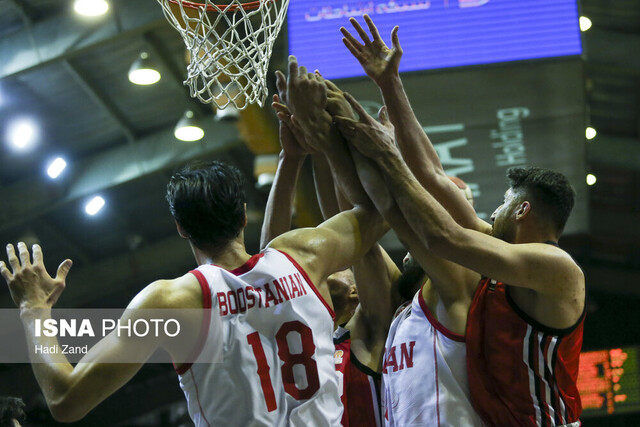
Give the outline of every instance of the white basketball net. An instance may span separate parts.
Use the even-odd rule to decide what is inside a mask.
[[[205,103],[213,103],[222,110],[230,104],[241,110],[253,103],[263,106],[268,93],[266,82],[268,67],[274,42],[280,30],[286,14],[289,0],[260,0],[258,8],[251,10],[243,10],[241,0],[228,0],[229,4],[220,6],[206,0],[196,3],[179,0],[158,0],[168,21],[181,33],[190,55],[190,63],[187,68],[188,76],[184,83],[189,87],[191,96]]]

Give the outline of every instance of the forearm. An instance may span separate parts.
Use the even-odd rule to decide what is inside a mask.
[[[353,270],[360,306],[371,329],[376,329],[372,332],[386,331],[392,318],[393,312],[399,301],[391,292],[392,285],[399,273],[397,266],[389,259],[384,250],[379,244],[375,244],[362,258],[353,265]]]
[[[39,384],[48,406],[53,409],[58,405],[68,392],[70,383],[70,376],[73,370],[73,366],[68,361],[66,357],[60,350],[61,348],[56,337],[49,337],[41,333],[37,334],[36,327],[38,321],[41,326],[45,319],[51,319],[51,309],[23,309],[20,314],[24,329],[33,372]],[[47,351],[53,348],[57,351]]]
[[[304,156],[292,156],[285,154],[283,150],[279,156],[279,163],[266,205],[265,214],[261,235],[260,245],[261,249],[267,246],[270,241],[281,234],[290,230],[293,204],[296,183],[301,169],[304,162]]]
[[[411,106],[399,75],[394,75],[379,86],[391,122],[394,126],[396,140],[403,157],[411,170],[422,184],[426,185],[429,178],[436,173],[444,173],[442,166],[436,151],[417,118]]]
[[[382,172],[387,188],[393,189],[392,196],[407,222],[418,236],[424,247],[432,250],[439,256],[438,249],[447,243],[450,231],[460,227],[434,197],[421,186],[400,156],[396,154],[383,159],[379,158],[377,162]]]
[[[330,218],[341,211],[339,204],[337,191],[330,166],[325,155],[319,153],[312,155],[313,165],[313,174],[318,202],[324,219]]]
[[[331,149],[326,151],[326,156],[332,171],[338,190],[342,192],[346,198],[348,202],[355,206],[363,206],[373,209],[373,205],[359,178],[349,150],[346,144],[341,142],[333,145]]]

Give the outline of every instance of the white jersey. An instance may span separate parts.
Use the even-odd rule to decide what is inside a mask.
[[[433,317],[422,297],[421,291],[418,291],[413,300],[392,322],[385,346],[385,352],[383,366],[383,411],[388,426],[406,427],[411,426],[482,426],[481,420],[472,407],[469,397],[466,363],[466,351],[464,337],[450,332]]]
[[[221,337],[215,338],[208,334],[196,363],[181,366],[178,370],[180,385],[187,399],[189,412],[196,426],[339,426],[343,411],[334,363],[333,324],[333,310],[328,306],[302,268],[285,253],[272,249],[268,249],[249,260],[245,265],[230,272],[213,265],[204,265],[191,272],[198,278],[203,290],[205,308],[212,307],[211,326],[215,320],[222,323]],[[223,361],[219,363],[200,363],[221,348]],[[221,316],[214,320],[216,312]]]

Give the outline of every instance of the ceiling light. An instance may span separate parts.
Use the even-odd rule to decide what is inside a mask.
[[[34,146],[38,138],[38,128],[35,122],[29,119],[17,119],[9,124],[7,128],[7,134],[6,136],[9,143],[13,148],[20,150],[25,150]]]
[[[66,167],[67,164],[65,160],[60,157],[57,158],[51,162],[47,170],[47,174],[53,179],[56,179],[62,172]]]
[[[587,17],[585,16],[581,16],[579,19],[579,23],[580,29],[583,33],[584,32],[590,29],[592,25],[592,21]]]
[[[174,134],[177,139],[188,142],[195,141],[202,139],[204,135],[204,131],[196,119],[193,112],[188,109],[182,117],[178,122],[174,130]]]
[[[597,131],[592,127],[587,127],[585,131],[585,135],[588,140],[591,140],[595,138],[597,134]]]
[[[149,85],[157,83],[161,79],[161,75],[157,68],[150,59],[148,53],[142,52],[137,60],[132,65],[128,74],[129,80],[133,83],[139,85]]]
[[[98,196],[96,196],[90,200],[85,206],[85,211],[88,215],[93,216],[97,214],[104,206],[105,205],[105,201],[102,197]]]
[[[102,15],[106,13],[109,9],[109,5],[107,1],[103,0],[76,0],[74,3],[74,10],[80,15],[93,17]]]
[[[588,174],[586,177],[586,181],[587,185],[591,186],[595,184],[597,180],[596,176],[592,174]]]

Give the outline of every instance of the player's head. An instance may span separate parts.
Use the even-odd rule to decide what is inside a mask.
[[[427,276],[424,270],[413,257],[410,253],[407,253],[403,261],[402,271],[397,283],[397,288],[399,293],[403,300],[411,300],[416,292],[418,291],[424,282]]]
[[[529,218],[530,221],[534,221],[536,226],[545,229],[559,237],[562,232],[574,205],[575,197],[575,192],[568,180],[563,174],[546,169],[535,167],[512,168],[507,171],[510,187],[505,194],[504,203],[492,214],[491,218],[494,222],[493,235],[508,242],[514,242],[517,223],[519,219]]]
[[[20,422],[24,422],[26,417],[24,410],[25,405],[21,398],[2,396],[0,399],[0,427],[11,427],[20,426]]]
[[[334,321],[338,325],[343,325],[351,318],[359,302],[354,276],[350,269],[346,269],[335,273],[328,277],[327,281],[336,316]]]
[[[172,214],[179,228],[181,235],[187,238],[198,248],[209,251],[217,251],[234,239],[238,237],[246,224],[245,203],[246,199],[243,187],[244,179],[238,168],[216,161],[192,163],[172,176],[168,185],[166,197]]]

